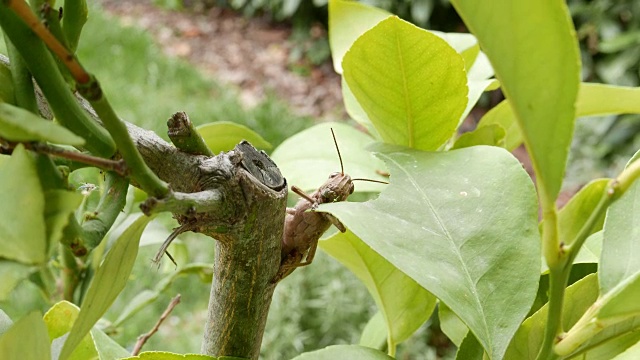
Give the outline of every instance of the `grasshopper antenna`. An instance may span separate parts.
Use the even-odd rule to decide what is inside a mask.
[[[340,152],[337,142],[335,134],[333,128],[330,128],[336,148],[341,166],[341,174],[344,175],[344,168],[343,163]]]
[[[339,158],[341,166],[341,174],[344,175],[344,168],[342,158],[333,128],[330,128]],[[365,181],[378,183],[387,184],[388,184],[388,182],[376,180],[360,178],[355,178],[351,180]],[[296,192],[297,193],[300,195],[300,193]]]
[[[384,184],[389,184],[389,183],[384,181],[378,180],[369,179],[361,178],[353,178],[352,181],[363,181],[379,183]]]

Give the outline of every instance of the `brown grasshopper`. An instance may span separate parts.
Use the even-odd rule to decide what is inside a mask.
[[[301,197],[294,208],[287,208],[282,242],[281,265],[274,282],[278,282],[293,272],[296,268],[311,264],[315,255],[319,238],[333,223],[341,232],[345,232],[346,228],[339,220],[330,214],[317,212],[314,211],[320,204],[345,201],[354,191],[353,180],[387,183],[382,181],[366,179],[352,179],[349,175],[344,173],[343,163],[335,135],[332,128],[332,134],[341,165],[341,172],[335,172],[330,175],[328,180],[313,193],[309,195],[296,186],[292,186],[291,190]]]

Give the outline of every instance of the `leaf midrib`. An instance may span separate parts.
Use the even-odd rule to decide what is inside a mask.
[[[480,302],[476,285],[468,271],[466,264],[459,250],[445,226],[441,218],[439,217],[427,195],[418,185],[414,178],[405,170],[405,168],[385,153],[379,153],[379,156],[383,157],[396,166],[401,171],[405,174],[407,178],[418,192],[420,196],[424,199],[435,218],[437,222],[440,226],[445,236],[453,246],[454,252],[460,263],[464,265],[462,268],[463,269],[463,273],[469,285],[470,290],[471,290],[476,308],[481,315],[482,322],[487,339],[491,341],[489,329],[483,307]],[[490,342],[489,347],[493,346]]]

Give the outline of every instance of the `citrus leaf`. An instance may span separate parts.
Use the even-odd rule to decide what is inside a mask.
[[[640,358],[640,342],[638,342],[632,346],[628,348],[622,353],[613,358],[612,360],[635,360],[639,358]]]
[[[61,337],[69,332],[77,318],[80,310],[77,306],[67,301],[60,301],[50,308],[45,314],[43,318],[48,330],[49,338],[53,340]],[[98,354],[91,336],[87,334],[73,352],[68,359],[79,360],[98,359]],[[60,341],[59,346],[64,345]],[[62,348],[57,348],[58,352]]]
[[[390,349],[395,349],[396,345],[407,339],[431,316],[436,304],[436,298],[421,286],[373,250],[350,231],[345,233],[338,232],[326,240],[319,242],[319,246],[330,255],[338,260],[357,276],[364,283],[384,317],[388,331],[388,343]]]
[[[640,113],[640,88],[637,88],[590,83],[581,83],[576,104],[576,117],[613,115],[624,114],[635,114]],[[517,126],[515,116],[508,100],[504,100],[484,115],[480,121],[478,127],[494,124],[499,124],[507,130],[505,148],[511,151],[519,146],[523,141],[522,133]]]
[[[577,110],[577,116],[609,115],[613,114],[640,113],[640,87],[631,87],[617,86],[605,84],[587,83],[581,83],[578,99],[576,104]]]
[[[462,57],[441,38],[395,17],[384,20],[358,38],[343,59],[344,76],[351,90],[384,141],[388,143],[406,146],[423,150],[436,150],[454,134],[460,118],[467,104],[467,81]]]
[[[344,56],[357,38],[374,26],[392,14],[380,9],[353,1],[329,0],[329,41],[334,69],[338,74],[342,74],[342,61]]]
[[[491,0],[480,2],[473,0],[452,0],[453,5],[471,32],[477,37],[481,47],[490,60],[505,95],[512,105],[535,169],[541,197],[545,203],[552,204],[560,190],[574,127],[575,106],[580,78],[580,56],[574,28],[566,4],[560,1],[530,1],[504,2],[500,0]]]
[[[0,301],[6,300],[11,292],[20,282],[26,278],[33,272],[37,270],[37,268],[16,262],[4,260],[0,260],[0,279],[3,279],[0,282]]]
[[[547,320],[548,307],[548,303],[524,321],[516,333],[504,357],[505,360],[535,360],[542,344],[545,329]],[[590,274],[567,288],[565,294],[565,300],[563,304],[562,319],[564,326],[568,328],[577,322],[582,315],[595,301],[598,295],[596,274]]]
[[[373,249],[448,305],[469,327],[492,358],[500,358],[535,298],[540,266],[540,246],[537,225],[537,203],[534,189],[530,179],[520,164],[511,154],[500,148],[480,146],[445,152],[424,152],[408,150],[394,150],[387,146],[379,146],[379,150],[391,173],[391,182],[376,200],[363,203],[334,203],[321,205],[318,210],[330,212]]]
[[[269,150],[273,147],[257,133],[245,126],[233,122],[219,121],[198,126],[197,130],[200,134],[211,151],[216,154],[220,152],[232,150],[240,141],[245,140],[249,141],[256,148]]]
[[[498,146],[504,142],[505,132],[501,126],[497,125],[492,125],[488,126],[480,127],[473,131],[462,134],[453,145],[452,150],[467,147],[479,145],[483,145]]]
[[[456,346],[460,347],[463,341],[467,335],[469,329],[451,309],[447,305],[442,302],[440,302],[438,306],[438,315],[440,322],[440,326],[442,330],[447,336]]]
[[[44,197],[33,158],[24,149],[22,145],[18,145],[14,150],[12,156],[0,168],[0,186],[4,189],[0,193],[0,220],[0,257],[30,264],[38,264],[45,261],[47,243],[45,233],[45,223],[43,216],[45,206]]]
[[[114,341],[113,339],[106,335],[103,331],[93,328],[90,333],[93,339],[95,347],[98,353],[100,359],[118,359],[130,356],[130,352],[125,349]]]
[[[640,272],[640,249],[637,245],[638,237],[640,230],[640,188],[640,182],[635,181],[621,197],[611,205],[607,211],[604,227],[602,256],[599,269],[601,295],[605,297],[607,293],[619,291],[621,286]],[[636,310],[640,312],[640,304],[636,301],[631,302],[638,305]],[[637,291],[640,292],[640,285],[636,284]],[[632,160],[637,158],[637,153]],[[601,312],[605,311],[604,307]]]
[[[5,103],[0,103],[0,137],[12,141],[19,142],[44,141],[67,145],[81,146],[85,143],[84,139],[76,135],[64,127],[53,122],[44,119],[24,109]]]
[[[0,337],[0,359],[40,360],[47,360],[51,358],[50,353],[49,339],[47,334],[47,330],[41,316],[38,312],[32,312],[18,321]]]
[[[87,291],[78,317],[74,324],[61,352],[59,359],[66,360],[74,349],[111,305],[126,284],[138,252],[139,242],[142,232],[152,217],[141,216],[120,236],[107,254],[104,260],[98,269]]]
[[[512,151],[522,144],[523,140],[522,133],[516,121],[515,116],[508,100],[504,100],[490,110],[483,116],[478,124],[477,129],[481,129],[482,127],[493,126],[497,125],[505,129],[504,148],[510,151]]]
[[[368,322],[365,327],[361,335],[358,345],[368,347],[382,351],[386,345],[387,336],[388,332],[384,317],[381,311],[378,311]]]

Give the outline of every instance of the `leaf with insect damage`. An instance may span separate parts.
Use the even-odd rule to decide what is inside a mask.
[[[501,358],[513,335],[528,312],[536,295],[540,266],[540,249],[536,195],[531,180],[520,164],[511,154],[500,148],[479,146],[446,152],[424,152],[380,145],[380,157],[386,162],[391,174],[390,183],[376,200],[363,203],[337,203],[320,205],[319,210],[330,212],[373,249],[395,266],[443,301],[458,315],[474,334],[491,358]]]

